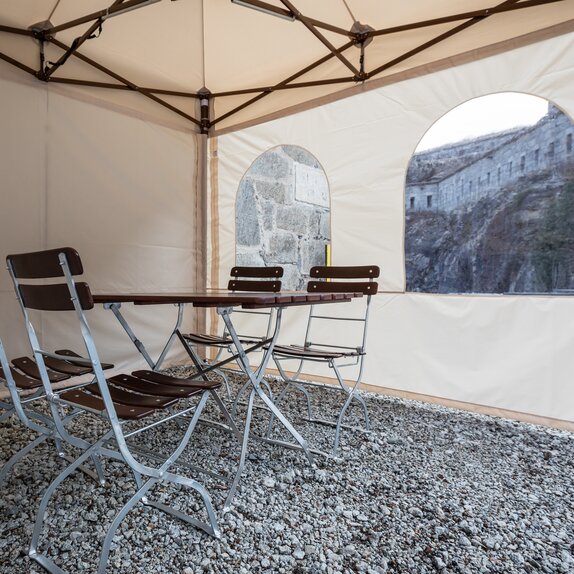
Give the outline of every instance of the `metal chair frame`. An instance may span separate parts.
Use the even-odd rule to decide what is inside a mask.
[[[50,438],[54,438],[56,442],[56,447],[61,457],[63,454],[61,440],[55,433],[54,428],[49,419],[40,413],[28,411],[24,408],[36,400],[44,398],[43,388],[38,389],[28,398],[24,399],[20,397],[2,341],[0,339],[0,365],[3,371],[3,379],[10,394],[11,402],[0,401],[0,406],[4,411],[0,417],[0,423],[15,414],[25,427],[38,433],[38,437],[19,450],[5,463],[0,471],[0,484],[5,480],[12,467],[35,448]]]
[[[54,479],[45,492],[38,511],[29,552],[29,556],[50,572],[60,574],[64,572],[47,556],[39,552],[38,546],[43,526],[45,511],[55,491],[62,482],[89,459],[95,463],[99,476],[104,477],[99,458],[110,458],[124,463],[132,473],[138,489],[116,516],[105,535],[99,561],[98,574],[105,572],[112,539],[118,527],[129,511],[139,502],[152,506],[203,530],[212,536],[219,537],[220,531],[210,495],[202,484],[196,480],[176,473],[170,470],[186,448],[209,396],[214,396],[218,405],[232,426],[231,430],[239,437],[239,432],[216,393],[209,390],[197,391],[200,398],[196,406],[185,408],[176,413],[171,412],[160,420],[127,432],[130,420],[119,419],[84,311],[83,300],[78,291],[66,252],[67,248],[62,250],[55,250],[69,293],[73,309],[79,322],[81,334],[105,409],[101,411],[80,405],[80,409],[98,416],[109,423],[109,429],[93,442],[69,433],[66,427],[66,418],[59,412],[65,407],[78,408],[77,404],[64,399],[52,389],[44,359],[48,355],[82,365],[87,364],[85,359],[76,360],[48,352],[41,347],[20,290],[21,285],[12,265],[12,256],[8,256],[8,266],[23,314],[34,357],[38,367],[56,431],[63,441],[83,451],[80,456]],[[177,447],[157,468],[137,461],[127,440],[131,436],[146,431],[170,420],[192,414],[191,419]],[[159,480],[188,487],[200,495],[208,517],[208,522],[203,522],[166,505],[148,500],[146,494]]]
[[[222,335],[213,337],[210,343],[207,338],[202,342],[192,340],[193,334],[187,335],[178,331],[177,334],[180,340],[198,371],[204,366],[220,362],[224,350],[231,354],[235,354],[234,341],[228,327],[224,322]],[[279,266],[269,267],[236,267],[231,268],[230,274],[231,278],[228,283],[228,291],[261,291],[265,288],[276,292],[281,290],[281,278],[283,274],[283,268]],[[252,344],[271,339],[273,335],[273,327],[275,320],[276,309],[272,308],[267,310],[234,309],[234,313],[252,316],[263,316],[268,318],[265,335],[234,332],[243,344]],[[214,357],[202,359],[198,351],[200,346],[219,349]],[[228,398],[232,399],[228,378],[223,369],[214,369],[214,372],[224,380],[226,386]],[[233,404],[232,413],[235,418],[237,412],[239,395],[237,395]],[[250,281],[244,279],[260,278],[271,279],[271,281]],[[270,394],[272,392],[264,379],[262,383]]]
[[[343,422],[346,412],[354,399],[362,408],[365,424],[365,430],[371,430],[367,406],[362,396],[357,391],[363,376],[367,345],[368,326],[372,295],[377,292],[378,284],[374,281],[379,275],[379,268],[375,266],[313,267],[310,273],[311,277],[323,278],[329,281],[319,283],[313,279],[308,282],[308,292],[318,289],[323,292],[328,291],[354,290],[361,291],[367,296],[363,314],[361,317],[318,314],[313,305],[309,312],[303,345],[299,347],[295,345],[287,346],[277,345],[272,356],[281,378],[286,384],[275,400],[278,405],[282,401],[290,390],[296,390],[304,394],[307,407],[307,421],[336,427],[334,445],[330,455],[337,456],[342,428],[358,428]],[[312,339],[313,325],[320,321],[351,322],[363,323],[360,342],[357,346],[333,344],[329,342],[319,342]],[[305,387],[316,387],[345,393],[346,399],[335,422],[313,416],[310,394]],[[325,363],[335,374],[339,387],[302,380],[300,377],[306,362]],[[348,385],[340,370],[350,367],[356,367],[356,373]],[[300,362],[292,375],[288,374],[282,363],[295,360]],[[349,281],[332,282],[331,278],[341,279],[362,278],[369,281],[355,284]],[[271,436],[274,420],[273,414],[268,424],[267,439]]]
[[[21,392],[17,385],[2,342],[0,339],[0,365],[4,374],[0,379],[4,380],[12,402],[0,401],[0,409],[5,410],[0,417],[0,422],[7,420],[10,416],[15,415],[25,427],[39,434],[39,436],[16,452],[3,466],[0,470],[0,485],[4,482],[12,468],[29,453],[48,439],[52,439],[55,443],[56,451],[58,456],[71,462],[75,460],[65,453],[61,438],[58,433],[53,419],[34,408],[38,402],[46,399],[45,390],[42,385],[25,397],[21,397]],[[79,469],[96,481],[103,481],[103,475],[95,473],[84,466]],[[63,425],[67,424],[82,412],[78,409],[73,409],[70,413],[62,418]],[[90,383],[86,382],[65,388],[67,390],[81,387]],[[100,468],[96,462],[96,469],[99,473]],[[63,380],[70,378],[66,376]]]

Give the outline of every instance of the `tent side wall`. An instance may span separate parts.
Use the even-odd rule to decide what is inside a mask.
[[[496,409],[516,412],[516,416],[574,428],[574,388],[569,381],[574,368],[574,308],[571,297],[429,295],[405,293],[404,248],[404,189],[407,164],[421,137],[438,118],[461,103],[478,96],[505,91],[523,92],[545,97],[574,117],[574,34],[568,34],[501,54],[390,85],[310,110],[218,137],[211,144],[211,219],[210,284],[223,285],[230,267],[235,263],[235,196],[242,177],[253,161],[267,149],[283,144],[299,145],[309,150],[321,163],[330,182],[333,264],[380,264],[382,271],[381,285],[384,292],[376,297],[370,328],[370,344],[364,381],[370,385]],[[304,311],[289,310],[282,336],[284,342],[298,342],[303,337]]]
[[[135,116],[78,95],[73,89],[65,91],[45,85],[0,62],[0,170],[2,182],[2,207],[0,211],[1,260],[10,253],[69,245],[77,249],[84,260],[85,277],[94,292],[130,291],[141,292],[192,290],[201,285],[200,244],[197,238],[198,222],[201,215],[198,202],[201,175],[200,138],[189,130],[167,127],[141,115]],[[97,308],[88,315],[104,359],[120,365],[142,364],[140,358],[110,311]],[[138,336],[150,349],[152,356],[157,356],[176,318],[176,309],[172,307],[138,308],[123,307]],[[0,275],[0,334],[11,357],[30,353],[10,279],[5,270]],[[68,323],[44,313],[41,334],[45,345],[67,346],[82,352],[81,344],[70,330]],[[193,309],[186,311],[186,321],[189,327],[195,320]]]

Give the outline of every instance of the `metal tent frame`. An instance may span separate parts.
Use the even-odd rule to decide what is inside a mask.
[[[356,21],[350,30],[307,16],[301,12],[291,0],[280,0],[283,8],[261,0],[230,0],[234,3],[266,13],[295,21],[308,30],[326,49],[326,54],[275,84],[220,92],[211,92],[208,86],[194,92],[178,91],[138,85],[79,51],[80,47],[89,40],[96,40],[104,31],[106,20],[155,3],[160,0],[116,0],[106,9],[91,13],[56,26],[47,21],[36,24],[27,29],[13,27],[0,24],[0,33],[25,36],[38,43],[39,66],[35,69],[0,51],[1,59],[44,82],[76,85],[102,89],[125,90],[136,92],[189,121],[199,133],[209,135],[218,124],[269,95],[280,90],[303,89],[332,84],[344,84],[353,85],[366,82],[420,53],[442,42],[495,15],[565,1],[561,0],[506,0],[492,7],[413,22],[377,30]],[[387,61],[371,62],[367,67],[368,46],[374,38],[396,34],[427,27],[453,23],[453,27]],[[114,82],[101,82],[53,75],[72,57],[76,58],[110,77]],[[338,59],[349,71],[349,75],[312,81],[298,81],[307,73],[334,59]],[[244,102],[218,116],[214,116],[212,103],[217,99],[244,95],[249,97]],[[58,32],[81,26],[89,23],[88,28],[69,45],[55,38]],[[176,97],[196,101],[196,112],[192,116],[182,108],[172,104],[159,96]],[[48,43],[62,50],[61,56],[54,62],[46,60],[45,50]],[[345,54],[353,47],[360,48],[359,67],[355,66]],[[346,40],[341,45],[335,46],[322,31],[337,34]]]

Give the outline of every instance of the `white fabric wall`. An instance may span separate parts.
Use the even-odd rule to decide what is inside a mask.
[[[376,297],[370,329],[370,345],[364,381],[369,384],[568,421],[574,421],[574,385],[570,384],[574,367],[574,301],[570,298],[499,296],[455,296],[406,294],[404,266],[404,186],[407,164],[422,135],[441,115],[470,98],[502,91],[519,91],[546,97],[574,116],[574,35],[569,34],[474,62],[374,90],[308,111],[219,137],[217,144],[217,158],[212,158],[212,173],[218,173],[216,185],[212,185],[212,225],[217,225],[210,258],[216,258],[212,283],[223,285],[235,257],[235,196],[241,178],[254,160],[267,149],[283,143],[306,147],[321,163],[327,175],[331,190],[333,265],[378,263],[382,270],[381,285],[384,292]],[[302,309],[288,311],[282,341],[298,342],[303,337]]]
[[[0,225],[0,257],[3,262],[7,254],[63,246],[72,246],[79,251],[84,263],[85,277],[94,292],[148,292],[193,290],[197,284],[195,232],[198,146],[197,136],[190,132],[174,129],[98,105],[94,102],[80,100],[48,87],[0,62],[0,170],[1,192]],[[104,360],[115,362],[118,366],[141,364],[140,358],[110,311],[99,308],[89,312],[89,319]],[[176,318],[175,307],[134,307],[125,304],[125,313],[140,338],[149,348],[152,356],[157,356]],[[30,353],[10,279],[6,270],[0,273],[0,334],[11,357]],[[69,328],[70,323],[44,313],[42,334],[46,346],[82,348]],[[192,322],[193,310],[189,309],[185,316],[188,324]],[[182,356],[179,349],[169,359]]]

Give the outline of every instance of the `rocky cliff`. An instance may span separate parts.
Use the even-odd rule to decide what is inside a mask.
[[[528,177],[523,177],[494,196],[484,198],[465,210],[450,213],[432,212],[407,212],[405,245],[406,259],[407,290],[440,293],[495,293],[550,292],[560,289],[574,289],[574,164],[569,164],[557,169],[542,171]]]

